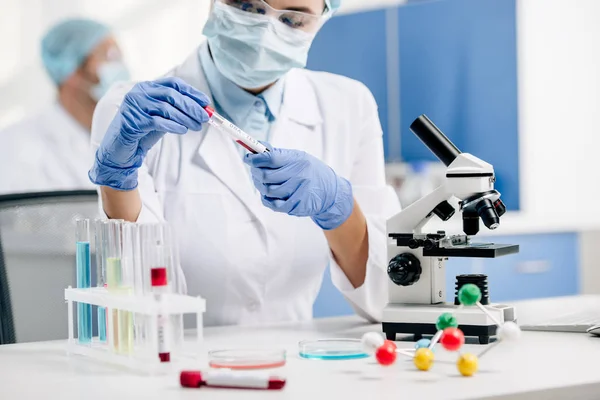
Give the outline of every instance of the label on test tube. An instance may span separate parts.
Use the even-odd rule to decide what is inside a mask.
[[[158,348],[159,358],[161,362],[170,362],[170,351],[169,322],[168,316],[160,315],[159,314],[157,323],[158,327]],[[162,297],[161,292],[167,288],[168,284],[167,271],[167,267],[156,267],[151,269],[151,286],[156,295],[157,300],[160,301]]]
[[[206,371],[203,375],[204,381],[207,386],[233,387],[240,388],[268,389],[269,385],[270,375],[268,372],[236,372],[225,370]]]
[[[163,315],[158,315],[158,344],[159,358],[161,362],[170,362],[170,352],[169,345],[170,339],[168,335],[169,332],[168,327],[169,322],[168,318]]]
[[[253,154],[263,153],[264,152],[269,151],[266,147],[254,138],[243,131],[238,127],[215,112],[213,108],[206,105],[205,110],[209,116],[209,124],[226,133],[234,140]]]

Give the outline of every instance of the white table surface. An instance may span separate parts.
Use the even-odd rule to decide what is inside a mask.
[[[266,346],[287,348],[288,352],[287,366],[273,371],[288,378],[287,386],[281,391],[249,391],[203,388],[199,389],[180,389],[176,371],[167,376],[144,376],[122,369],[93,362],[78,356],[68,357],[65,352],[66,342],[48,342],[0,346],[0,399],[33,399],[37,398],[70,399],[237,399],[460,399],[508,398],[529,399],[600,399],[600,339],[584,334],[524,332],[521,340],[514,345],[500,344],[480,360],[480,370],[476,376],[467,379],[459,375],[455,366],[456,354],[447,352],[440,348],[436,353],[436,363],[430,372],[417,371],[411,362],[401,357],[392,367],[381,367],[372,359],[344,361],[317,361],[300,359],[297,354],[297,342],[304,339],[335,337],[359,337],[370,330],[380,331],[380,325],[367,325],[356,316],[321,320],[298,324],[284,324],[258,328],[207,328],[205,332],[207,349],[227,348],[243,346]],[[484,348],[480,345],[466,344],[464,351],[479,352]],[[402,348],[411,348],[413,343],[400,341],[398,345]]]

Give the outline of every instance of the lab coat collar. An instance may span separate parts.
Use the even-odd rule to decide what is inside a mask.
[[[208,124],[205,124],[202,131],[204,135],[196,153],[219,180],[220,179],[257,219],[260,215],[263,207],[259,197],[247,175],[247,171],[234,142],[225,134]],[[210,96],[211,92],[199,58],[199,52],[195,51],[188,59],[173,72],[175,76],[179,77],[199,90]],[[195,134],[193,131],[187,134]]]
[[[309,127],[315,127],[323,122],[318,98],[310,80],[307,77],[303,70],[299,69],[292,69],[286,76],[284,93],[283,110],[288,118],[302,125]]]

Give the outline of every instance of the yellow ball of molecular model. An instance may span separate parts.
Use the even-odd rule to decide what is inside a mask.
[[[362,341],[365,350],[374,354],[379,364],[385,366],[395,364],[397,353],[412,358],[416,368],[422,371],[427,371],[433,366],[435,346],[439,343],[446,351],[459,352],[465,341],[464,334],[458,327],[458,320],[450,313],[443,313],[438,319],[436,325],[437,331],[431,340],[427,339],[420,339],[415,346],[415,351],[398,349],[394,342],[384,339],[379,333],[371,332],[364,335]],[[480,288],[473,284],[466,284],[459,290],[458,297],[461,306],[476,306],[497,324],[497,341],[487,347],[478,355],[467,353],[460,353],[456,364],[458,370],[462,376],[472,376],[477,372],[479,365],[479,359],[498,344],[504,342],[517,340],[522,332],[516,323],[509,321],[503,323],[499,321],[480,303],[481,293]]]

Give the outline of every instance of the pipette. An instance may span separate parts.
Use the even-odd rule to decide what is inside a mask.
[[[225,133],[251,153],[256,154],[270,151],[264,145],[232,123],[216,112],[211,106],[204,107],[210,118],[208,123]]]

